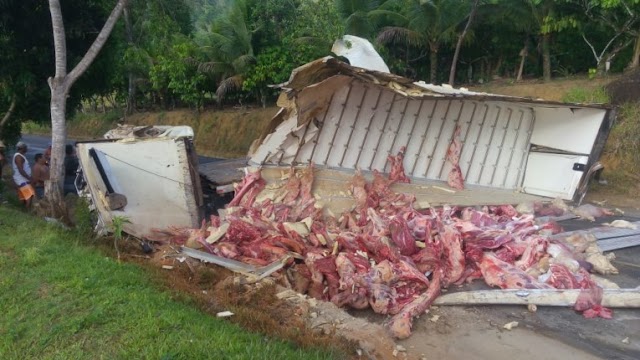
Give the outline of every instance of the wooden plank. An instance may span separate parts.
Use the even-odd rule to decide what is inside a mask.
[[[483,290],[451,293],[440,296],[435,300],[434,305],[524,305],[533,304],[541,306],[573,306],[582,290],[578,289],[563,290],[553,289],[530,289],[524,290],[510,289],[504,290]],[[618,308],[640,308],[640,288],[634,289],[604,289],[603,296],[602,305],[607,307]]]
[[[640,246],[640,236],[637,235],[633,236],[628,236],[624,237],[612,238],[602,240],[598,240],[597,243],[602,251],[609,251],[631,247]]]
[[[290,255],[285,255],[282,259],[277,260],[270,264],[262,267],[257,267],[234,260],[218,256],[190,248],[183,246],[180,249],[182,253],[190,257],[206,262],[215,264],[226,268],[232,271],[242,274],[256,276],[260,279],[264,278],[284,267],[284,264],[290,259]]]

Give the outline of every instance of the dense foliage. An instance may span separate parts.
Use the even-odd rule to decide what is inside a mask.
[[[114,104],[131,112],[159,108],[190,107],[196,109],[214,105],[257,103],[264,105],[273,101],[277,92],[268,86],[286,81],[292,69],[311,60],[328,55],[334,40],[345,33],[366,37],[376,46],[394,72],[415,79],[423,79],[438,83],[447,81],[456,43],[462,45],[454,79],[456,83],[486,82],[498,78],[549,78],[581,73],[596,76],[607,71],[619,72],[629,67],[638,67],[640,51],[640,0],[480,0],[476,15],[462,39],[473,5],[469,0],[129,0],[125,15],[98,59],[74,88],[68,107],[71,111],[107,98]],[[0,121],[10,115],[0,126],[0,138],[14,139],[22,120],[48,121],[48,99],[47,78],[53,74],[51,26],[46,3],[33,0],[0,0]],[[62,0],[67,36],[70,68],[77,62],[97,33],[113,4],[113,0]]]

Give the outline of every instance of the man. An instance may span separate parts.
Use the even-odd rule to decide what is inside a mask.
[[[5,147],[4,143],[0,140],[0,204],[5,202],[4,201],[3,195],[4,189],[4,179],[2,175],[3,175],[3,167],[4,167],[6,163],[6,159],[4,151],[5,151]]]
[[[13,179],[17,187],[18,196],[28,210],[31,206],[32,200],[35,195],[35,191],[31,184],[31,169],[28,161],[25,155],[28,148],[26,143],[19,141],[16,146],[17,151],[14,155],[12,161]]]
[[[45,148],[44,156],[45,162],[47,166],[50,166],[51,154],[52,149],[52,145],[50,143],[46,149]]]
[[[45,181],[49,179],[49,168],[46,163],[44,156],[40,152],[34,156],[35,164],[32,170],[32,185],[35,189],[36,197],[41,200],[44,196],[44,191]]]
[[[79,165],[79,161],[76,155],[75,148],[72,144],[68,144],[65,149],[66,157],[65,155],[64,164],[65,173],[64,182],[64,195],[71,193],[76,193],[75,183],[76,173],[78,169]]]
[[[3,142],[1,140],[0,142],[0,179],[2,179],[3,169],[4,165],[6,164],[6,160],[4,152],[5,150],[5,146]]]

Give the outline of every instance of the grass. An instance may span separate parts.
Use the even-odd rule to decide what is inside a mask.
[[[339,356],[326,349],[301,349],[288,342],[245,331],[230,322],[212,317],[199,311],[188,297],[177,298],[151,281],[149,271],[135,264],[117,262],[83,240],[75,232],[65,230],[3,205],[0,209],[0,293],[0,359],[50,359],[103,358],[196,359],[201,358],[224,359],[322,359]]]
[[[599,86],[592,88],[576,87],[569,89],[563,97],[562,101],[573,103],[592,104],[606,104],[610,102],[609,97],[604,88]]]
[[[606,167],[605,171],[606,177],[610,184],[618,192],[636,195],[640,178],[640,145],[637,140],[640,138],[640,103],[627,103],[620,107],[617,119],[606,143],[602,160]]]

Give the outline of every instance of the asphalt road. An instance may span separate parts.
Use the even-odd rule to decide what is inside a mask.
[[[51,142],[51,138],[46,136],[30,135],[23,135],[21,140],[27,143],[28,147],[27,158],[31,164],[33,164],[35,155],[38,153],[44,153],[45,149],[48,147]],[[202,156],[198,156],[200,164],[205,164],[221,160],[223,159],[210,157]],[[67,144],[74,144],[74,139],[68,139]]]

